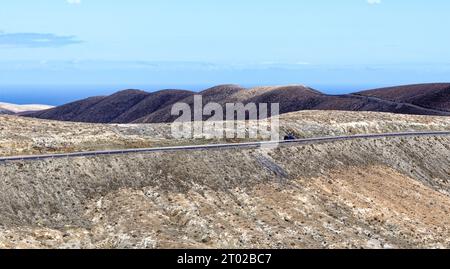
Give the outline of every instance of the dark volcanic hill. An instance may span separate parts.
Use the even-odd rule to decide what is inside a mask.
[[[358,93],[360,95],[378,98],[399,103],[407,103],[426,108],[446,111],[450,111],[450,83],[437,83],[435,84],[422,84],[403,86],[371,90]]]
[[[151,93],[135,90],[128,90],[119,92],[110,96],[90,98],[47,110],[29,114],[29,117],[67,121],[99,123],[152,123],[171,122],[178,117],[171,115],[172,106],[178,102],[187,104],[193,109],[195,93],[203,96],[203,104],[215,102],[223,105],[227,103],[280,103],[280,113],[286,113],[304,110],[332,110],[385,112],[406,114],[450,116],[450,84],[421,84],[395,87],[365,91],[353,94],[341,95],[327,95],[313,89],[299,85],[272,87],[261,87],[246,89],[236,85],[223,85],[214,87],[198,93],[181,90],[167,90]]]
[[[153,113],[159,109],[163,107],[167,107],[171,106],[181,100],[193,95],[193,93],[189,91],[179,90],[165,90],[157,92],[151,94],[141,101],[119,116],[112,121],[115,123],[124,123],[132,122],[140,118],[144,117]]]
[[[149,95],[149,93],[136,90],[125,90],[107,97],[94,97],[67,104],[62,106],[47,110],[29,114],[28,116],[40,118],[67,121],[102,123],[109,123],[130,109]]]
[[[165,90],[153,93],[148,93],[143,91],[133,90],[125,90],[106,97],[93,97],[67,104],[62,106],[47,110],[29,114],[27,116],[32,117],[65,121],[85,122],[96,123],[129,123],[139,118],[152,113],[160,108],[172,105],[178,101],[194,93],[180,90]]]
[[[280,107],[281,113],[285,113],[303,110],[312,109],[314,104],[311,104],[312,100],[320,99],[324,94],[306,87],[297,85],[293,86],[267,87],[262,87],[250,89],[246,89],[236,85],[221,85],[206,90],[199,93],[202,97],[204,105],[211,102],[218,103],[222,105],[229,103],[254,103],[258,104],[263,103],[280,103]],[[172,106],[168,106],[158,110],[151,114],[137,120],[133,123],[171,122],[178,117],[170,115]],[[190,96],[180,101],[181,102],[189,105],[193,112],[194,100],[194,96]],[[208,115],[203,118],[208,120]]]
[[[243,101],[232,97],[243,91],[247,90],[237,85],[221,85],[206,90],[199,93],[198,94],[202,95],[203,104],[206,104],[212,102],[223,104],[231,102],[239,102]],[[176,120],[177,116],[171,116],[172,105],[177,102],[162,107],[147,115],[137,119],[132,122],[135,123],[150,123],[171,122]],[[193,112],[194,101],[194,97],[195,93],[191,93],[191,94],[182,99],[178,100],[178,102],[188,104]]]
[[[16,114],[14,112],[4,109],[0,109],[0,115],[11,115]]]
[[[61,106],[53,108],[54,109],[45,110],[29,114],[27,116],[45,119],[50,119],[64,121],[81,121],[80,116],[84,114],[91,108],[100,102],[106,99],[106,97],[93,97],[74,102]]]

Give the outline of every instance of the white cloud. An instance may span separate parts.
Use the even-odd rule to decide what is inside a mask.
[[[81,4],[81,0],[66,0],[67,3],[73,5],[77,5]]]
[[[0,48],[38,48],[61,47],[66,46],[74,44],[79,44],[83,42],[79,40],[74,36],[65,36],[48,33],[0,33]]]
[[[371,5],[377,5],[382,3],[382,0],[367,0],[367,3]]]

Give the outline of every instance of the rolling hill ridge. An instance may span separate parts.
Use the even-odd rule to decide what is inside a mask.
[[[179,102],[187,104],[192,107],[194,103],[194,95],[199,94],[203,96],[203,103],[215,102],[220,104],[233,103],[280,103],[280,114],[306,110],[366,111],[419,115],[450,116],[450,84],[440,83],[442,84],[425,84],[411,85],[378,89],[343,95],[328,95],[308,87],[299,85],[264,87],[259,87],[248,89],[235,85],[221,85],[203,91],[199,93],[183,90],[164,90],[152,93],[138,90],[129,90],[121,91],[110,96],[89,98],[47,110],[30,113],[25,116],[45,119],[93,123],[162,123],[175,121],[176,117],[171,115],[171,109],[174,104]]]

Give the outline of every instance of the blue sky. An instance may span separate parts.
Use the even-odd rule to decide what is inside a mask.
[[[269,84],[298,83],[340,87],[382,85],[450,80],[450,35],[448,35],[450,2],[446,0],[270,0],[131,0],[4,0],[0,9],[0,85],[60,85],[168,85],[211,85],[220,83]]]

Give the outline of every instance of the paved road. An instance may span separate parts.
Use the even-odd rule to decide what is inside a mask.
[[[151,148],[99,151],[81,152],[62,154],[54,154],[38,155],[22,156],[0,157],[0,163],[16,161],[23,161],[40,160],[62,158],[68,158],[107,155],[117,155],[135,153],[166,152],[191,151],[221,149],[246,148],[258,148],[274,146],[285,146],[303,144],[309,144],[330,142],[339,141],[363,139],[389,138],[396,137],[410,137],[433,136],[450,136],[450,131],[445,131],[441,132],[420,132],[398,133],[374,134],[368,134],[348,136],[328,137],[323,137],[302,139],[287,141],[277,141],[255,142],[244,143],[224,144],[212,144],[206,145],[184,146]]]

